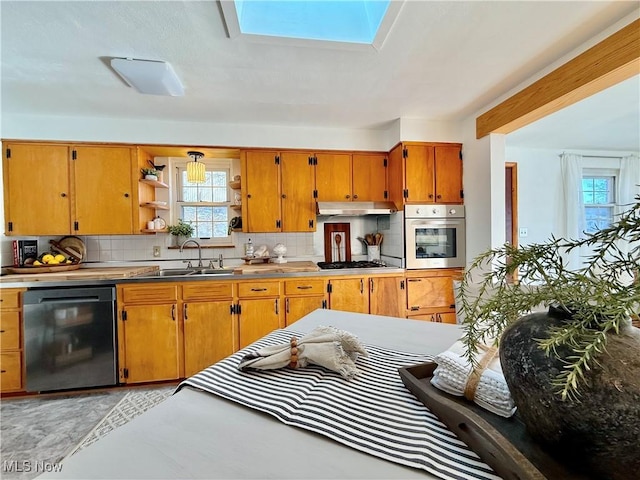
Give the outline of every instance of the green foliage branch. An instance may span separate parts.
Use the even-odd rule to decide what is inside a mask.
[[[168,231],[171,235],[178,236],[191,237],[195,231],[194,227],[189,223],[185,222],[181,219],[179,219],[177,224],[173,225],[170,225],[167,227]]]
[[[571,354],[563,358],[564,367],[554,380],[554,387],[563,400],[578,400],[580,385],[606,349],[608,335],[618,333],[621,326],[629,321],[630,316],[640,311],[640,196],[636,196],[634,204],[617,218],[611,226],[580,239],[566,239],[551,237],[548,241],[516,248],[509,244],[484,252],[475,258],[463,276],[457,297],[461,306],[460,313],[463,319],[465,355],[472,364],[476,366],[476,354],[480,343],[499,343],[499,338],[507,326],[537,307],[554,305],[570,312],[570,319],[561,326],[550,329],[548,338],[537,340],[541,349],[559,358],[558,347],[569,347]],[[591,250],[581,269],[569,270],[562,255],[586,246]],[[518,282],[510,281],[517,271]],[[620,248],[623,240],[626,247]]]

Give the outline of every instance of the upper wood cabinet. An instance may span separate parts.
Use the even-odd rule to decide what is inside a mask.
[[[313,155],[313,161],[315,167],[316,201],[385,201],[387,194],[387,155],[383,153],[318,153]]]
[[[61,145],[41,144],[11,144],[5,144],[3,168],[4,183],[5,227],[5,235],[38,235],[42,234],[57,235],[69,234],[71,230],[71,201],[69,147]]]
[[[313,197],[314,176],[313,167],[309,160],[309,155],[304,153],[252,150],[241,152],[243,211],[243,230],[247,232],[306,232],[315,230],[315,201]]]
[[[315,177],[316,201],[352,201],[352,184],[351,155],[347,153],[311,153],[310,155],[315,166]]]
[[[137,193],[133,191],[133,148],[117,146],[82,146],[36,143],[8,143],[4,153],[4,192],[6,227],[6,235],[57,235],[72,234],[85,235],[108,234],[133,234],[134,199]]]
[[[75,146],[72,151],[73,165],[72,164],[75,192],[75,211],[73,233],[84,235],[115,234],[134,234],[134,204],[134,189],[137,190],[137,183],[133,186],[132,166],[134,159],[134,152],[130,147],[100,146]],[[135,233],[139,230],[136,224]]]
[[[395,146],[389,154],[389,192],[390,198],[399,209],[405,204],[426,204],[430,203],[457,204],[463,203],[462,167],[461,144],[435,144],[415,142],[404,142]]]

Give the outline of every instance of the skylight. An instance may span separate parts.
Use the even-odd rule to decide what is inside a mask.
[[[272,0],[228,0],[221,2],[230,37],[241,35],[286,39],[291,39],[369,45],[380,48],[403,2],[386,0],[342,0],[338,1],[316,0],[312,1]]]

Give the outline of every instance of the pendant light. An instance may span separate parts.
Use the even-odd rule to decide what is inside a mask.
[[[194,160],[192,162],[188,162],[186,166],[187,174],[187,181],[191,183],[205,183],[205,167],[204,163],[197,161],[205,156],[203,153],[195,151],[190,151],[186,154]]]

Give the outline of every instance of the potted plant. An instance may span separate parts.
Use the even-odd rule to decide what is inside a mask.
[[[507,244],[479,255],[466,270],[458,289],[457,298],[464,333],[463,340],[468,360],[477,366],[476,354],[481,343],[498,342],[502,368],[520,417],[535,440],[604,478],[628,478],[629,473],[640,468],[640,451],[636,444],[640,434],[640,329],[633,327],[631,320],[640,310],[640,195],[634,204],[609,227],[577,240],[551,238],[545,242],[516,248]],[[590,249],[582,268],[569,270],[562,255],[582,248]],[[529,313],[540,306],[549,307],[547,312]],[[518,282],[509,281],[518,274]]]
[[[178,246],[180,245],[194,234],[195,230],[193,226],[189,223],[185,222],[181,219],[179,219],[177,224],[168,226],[167,229],[170,234],[175,237]]]
[[[141,171],[145,179],[152,180],[158,180],[158,172],[159,171],[154,168],[142,168]]]

